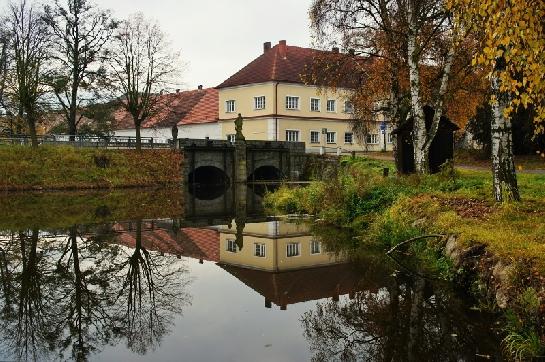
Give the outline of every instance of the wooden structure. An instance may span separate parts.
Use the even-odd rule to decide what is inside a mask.
[[[429,159],[431,173],[436,173],[440,171],[440,167],[448,160],[454,158],[454,134],[459,128],[456,124],[450,121],[446,116],[441,117],[439,128],[430,148]],[[414,123],[412,118],[410,118],[391,133],[397,135],[397,150],[398,154],[397,161],[397,168],[401,173],[406,174],[415,173],[414,150],[412,136],[413,127]],[[425,106],[424,110],[426,127],[429,131],[435,112],[432,107]]]

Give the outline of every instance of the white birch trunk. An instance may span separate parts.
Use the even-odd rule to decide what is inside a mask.
[[[428,173],[429,167],[428,155],[425,152],[425,145],[427,137],[427,133],[423,108],[420,92],[421,90],[419,68],[419,49],[417,45],[417,30],[416,17],[413,13],[411,2],[409,2],[409,12],[408,16],[409,20],[408,51],[409,78],[410,84],[411,114],[414,122],[413,129],[413,140],[415,171],[421,174]]]
[[[520,196],[517,181],[512,149],[512,129],[510,120],[504,116],[504,112],[507,102],[506,95],[500,92],[499,78],[493,76],[491,83],[493,93],[496,97],[496,101],[492,104],[493,116],[491,122],[491,141],[492,150],[491,151],[493,179],[493,189],[494,197],[497,202],[504,202],[504,190],[506,190],[508,199],[514,201],[520,201]]]

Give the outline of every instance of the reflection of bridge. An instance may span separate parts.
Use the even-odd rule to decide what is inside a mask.
[[[231,183],[231,181],[255,181],[288,179],[292,180],[297,179],[303,172],[305,153],[305,144],[294,142],[252,141],[247,141],[241,144],[234,144],[229,141],[215,140],[179,139],[179,146],[184,154],[184,180],[189,183]],[[246,169],[241,171],[241,167],[246,163]],[[240,174],[244,175],[242,180]]]

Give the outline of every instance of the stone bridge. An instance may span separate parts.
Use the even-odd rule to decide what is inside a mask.
[[[247,182],[290,180],[295,182],[302,175],[305,163],[305,144],[300,142],[254,141],[238,141],[234,143],[224,140],[180,139],[178,145],[184,156],[183,178],[187,184],[229,184]]]

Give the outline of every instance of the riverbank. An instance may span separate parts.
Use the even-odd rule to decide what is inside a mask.
[[[482,307],[502,311],[505,353],[520,358],[541,355],[545,350],[544,312],[545,308],[545,253],[545,227],[542,222],[545,218],[545,175],[521,174],[519,178],[523,203],[496,205],[490,196],[491,180],[489,173],[465,170],[459,171],[448,168],[438,175],[382,178],[382,167],[393,167],[386,161],[359,159],[354,160],[344,159],[338,177],[326,182],[316,182],[305,188],[284,188],[266,197],[267,206],[283,212],[311,214],[323,222],[356,230],[356,241],[362,249],[371,245],[380,247],[385,251],[407,240],[429,234],[439,234],[445,236],[414,241],[400,251],[418,254],[432,262],[440,275],[469,290],[482,301]]]
[[[104,189],[159,186],[182,184],[182,173],[181,169],[182,157],[179,152],[168,150],[144,150],[140,152],[133,150],[116,150],[81,148],[54,146],[43,146],[36,149],[23,146],[0,146],[0,191],[57,190],[71,190]]]

